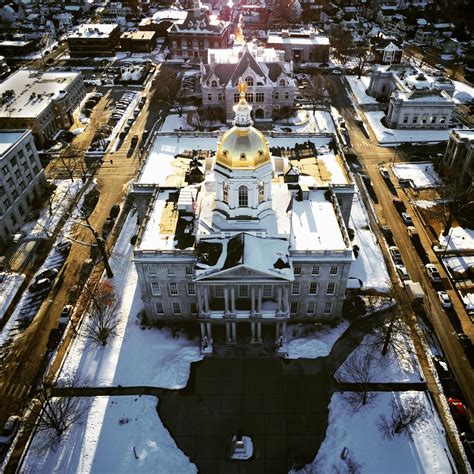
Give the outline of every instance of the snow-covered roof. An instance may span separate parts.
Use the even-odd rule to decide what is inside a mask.
[[[4,157],[9,150],[24,136],[28,133],[30,133],[29,130],[8,131],[0,130],[0,161]]]
[[[118,24],[98,23],[85,23],[77,26],[72,32],[68,34],[68,38],[103,38],[108,37],[117,27],[118,29]]]
[[[461,139],[464,139],[469,141],[470,142],[474,142],[474,129],[460,129],[458,130],[454,130],[451,132]]]
[[[267,44],[272,45],[280,44],[287,45],[329,45],[329,38],[324,35],[315,35],[311,38],[309,35],[305,36],[291,36],[285,37],[280,33],[274,32],[270,32],[267,40]]]

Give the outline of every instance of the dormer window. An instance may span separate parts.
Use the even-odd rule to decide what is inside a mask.
[[[279,85],[282,87],[285,87],[286,85],[286,83],[284,79],[282,79],[279,81]]]
[[[218,86],[218,84],[216,80],[212,80],[214,81],[211,81],[211,87],[213,88],[217,88]]]
[[[245,80],[245,81],[249,87],[254,85],[254,81],[252,77],[248,76]]]

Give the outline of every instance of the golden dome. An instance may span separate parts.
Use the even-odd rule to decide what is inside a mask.
[[[240,102],[234,106],[236,117],[233,127],[224,133],[218,143],[217,151],[216,162],[228,168],[245,169],[254,169],[270,162],[269,145],[263,134],[252,126],[251,115],[251,106],[246,102],[245,95],[247,88],[246,82],[240,82],[238,88],[240,95]]]

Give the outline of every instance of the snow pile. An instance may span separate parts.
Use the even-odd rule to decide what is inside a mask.
[[[24,280],[25,276],[22,274],[10,273],[12,274],[6,274],[4,281],[0,285],[0,321],[4,315]]]
[[[195,129],[189,125],[186,120],[186,114],[181,117],[177,114],[170,114],[172,115],[167,115],[165,120],[160,129],[160,131],[164,132],[185,131],[192,131]]]
[[[332,472],[349,472],[349,462],[358,467],[354,472],[394,474],[420,472],[453,472],[454,465],[439,417],[426,395],[422,392],[409,391],[397,393],[377,393],[374,399],[358,411],[354,410],[342,393],[336,393],[332,396],[330,404],[329,423],[325,438],[312,464],[306,467],[305,472],[327,473]],[[384,436],[379,427],[379,420],[382,414],[389,420],[392,412],[390,404],[392,400],[403,407],[408,407],[415,401],[423,404],[427,415],[424,421],[409,428],[409,434],[399,434],[390,439]],[[340,458],[344,448],[347,448],[346,460]]]
[[[24,473],[52,472],[103,473],[153,473],[167,474],[172,472],[179,473],[196,473],[197,469],[177,446],[157,414],[157,398],[149,396],[120,396],[115,397],[98,397],[93,399],[91,405],[80,422],[76,423],[62,437],[58,444],[52,446],[45,437],[45,432],[36,433],[22,467]]]
[[[372,112],[365,112],[366,118],[380,145],[391,145],[399,143],[404,143],[408,142],[413,143],[419,143],[423,142],[435,143],[447,141],[449,137],[449,130],[431,130],[409,129],[391,129],[384,127],[381,121],[385,115],[384,112],[378,111],[374,111]]]
[[[314,331],[308,332],[306,328],[295,325],[288,325],[287,334],[288,359],[297,359],[301,358],[312,359],[322,357],[326,357],[330,352],[334,344],[349,327],[349,323],[344,320],[338,324],[335,328],[324,327],[320,329],[316,329],[316,324]]]
[[[132,247],[129,241],[135,231],[136,216],[129,214],[113,252],[119,256],[111,262],[115,277],[112,282],[116,295],[120,298],[119,315],[119,323],[116,335],[111,338],[106,347],[88,343],[85,336],[86,328],[83,323],[79,336],[74,342],[63,367],[59,378],[69,380],[75,377],[77,383],[92,386],[104,386],[115,385],[132,386],[143,385],[174,389],[183,387],[187,384],[191,363],[201,359],[198,340],[190,340],[180,333],[174,334],[168,329],[141,328],[137,316],[142,307],[141,294],[137,281],[137,272],[132,260]]]
[[[350,86],[352,92],[356,98],[358,104],[360,105],[377,103],[377,100],[373,97],[367,94],[366,91],[369,86],[370,80],[370,76],[361,76],[360,79],[356,76],[347,75],[349,76],[345,76]]]
[[[449,232],[447,236],[440,234],[439,239],[440,245],[443,247],[447,246],[447,249],[452,250],[470,250],[474,249],[474,229],[465,228],[459,227],[452,227]]]
[[[456,103],[471,103],[474,99],[474,87],[468,85],[462,82],[457,81],[453,81],[455,86],[455,90],[453,98]]]
[[[357,258],[352,264],[349,273],[349,278],[356,279],[362,283],[362,288],[365,290],[372,288],[382,292],[388,292],[391,288],[391,282],[387,270],[384,259],[376,238],[370,229],[368,219],[367,212],[363,203],[359,197],[359,193],[354,194],[350,220],[350,225],[355,231],[355,237],[354,244],[359,247],[359,253]]]
[[[30,237],[40,238],[41,237],[47,238],[53,232],[59,221],[70,205],[76,195],[82,187],[82,180],[61,180],[53,182],[57,187],[51,197],[51,204],[47,204],[41,211],[39,219],[35,221],[28,222],[22,227],[22,231]]]
[[[434,169],[433,163],[429,162],[419,162],[417,163],[397,163],[392,165],[393,171],[398,180],[409,180],[412,186],[416,189],[434,188],[442,184],[437,173]]]

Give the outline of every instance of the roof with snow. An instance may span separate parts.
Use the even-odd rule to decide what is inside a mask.
[[[118,24],[98,23],[85,23],[77,26],[72,32],[68,34],[68,38],[105,38],[111,35],[119,26]]]

